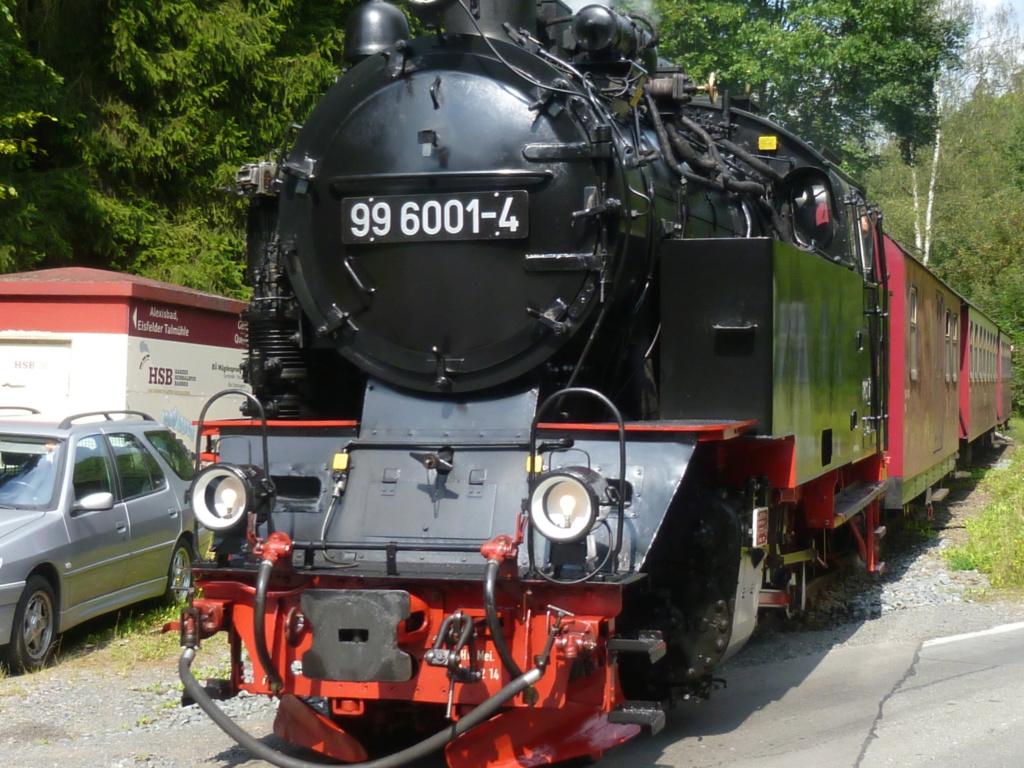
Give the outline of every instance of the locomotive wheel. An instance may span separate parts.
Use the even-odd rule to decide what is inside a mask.
[[[169,564],[167,584],[164,597],[166,602],[173,603],[184,602],[188,591],[192,586],[192,564],[195,558],[192,545],[187,539],[181,538],[176,543],[172,552],[172,556]]]
[[[57,633],[57,615],[55,595],[49,581],[37,574],[29,579],[16,607],[10,643],[5,649],[4,660],[12,672],[34,671],[42,668],[46,663],[52,651]]]

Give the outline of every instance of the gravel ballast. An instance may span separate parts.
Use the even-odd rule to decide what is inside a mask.
[[[194,768],[254,768],[267,765],[236,745],[195,706],[179,707],[181,687],[177,677],[177,654],[158,661],[127,665],[127,670],[105,661],[106,648],[87,654],[77,653],[38,674],[0,678],[0,766],[15,768]],[[979,490],[956,490],[936,509],[933,521],[922,510],[911,528],[890,531],[882,545],[886,568],[880,576],[855,567],[845,571],[820,592],[805,616],[787,621],[780,613],[762,622],[748,646],[721,670],[723,678],[744,674],[742,668],[826,651],[837,646],[895,641],[918,641],[970,632],[1024,620],[1024,603],[1019,596],[994,594],[983,573],[949,571],[942,551],[965,541],[964,520],[980,511],[986,500]],[[242,695],[220,705],[249,731],[277,747],[282,745],[271,733],[276,703],[266,698]],[[203,646],[195,664],[197,671],[223,661],[223,652]],[[1007,460],[1003,445],[989,456],[997,468]]]

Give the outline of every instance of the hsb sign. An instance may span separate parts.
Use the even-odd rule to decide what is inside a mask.
[[[162,367],[149,367],[149,384],[164,385],[170,385],[173,383],[174,373],[173,369]]]

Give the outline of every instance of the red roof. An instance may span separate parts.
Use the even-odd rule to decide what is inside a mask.
[[[0,275],[0,300],[7,296],[33,297],[50,297],[63,296],[126,297],[157,301],[225,312],[238,313],[246,306],[245,302],[144,277],[107,270],[79,267],[66,267]]]

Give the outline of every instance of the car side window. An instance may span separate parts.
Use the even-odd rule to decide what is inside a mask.
[[[73,475],[74,498],[77,502],[92,494],[100,492],[113,492],[113,477],[109,458],[105,450],[102,435],[89,435],[78,440],[75,449],[75,461]]]
[[[145,436],[156,449],[179,478],[188,481],[192,479],[194,475],[193,463],[179,441],[169,432],[160,430],[146,432]]]
[[[129,499],[144,495],[166,487],[167,481],[156,460],[148,451],[137,437],[126,432],[107,435],[112,449],[124,499]]]

